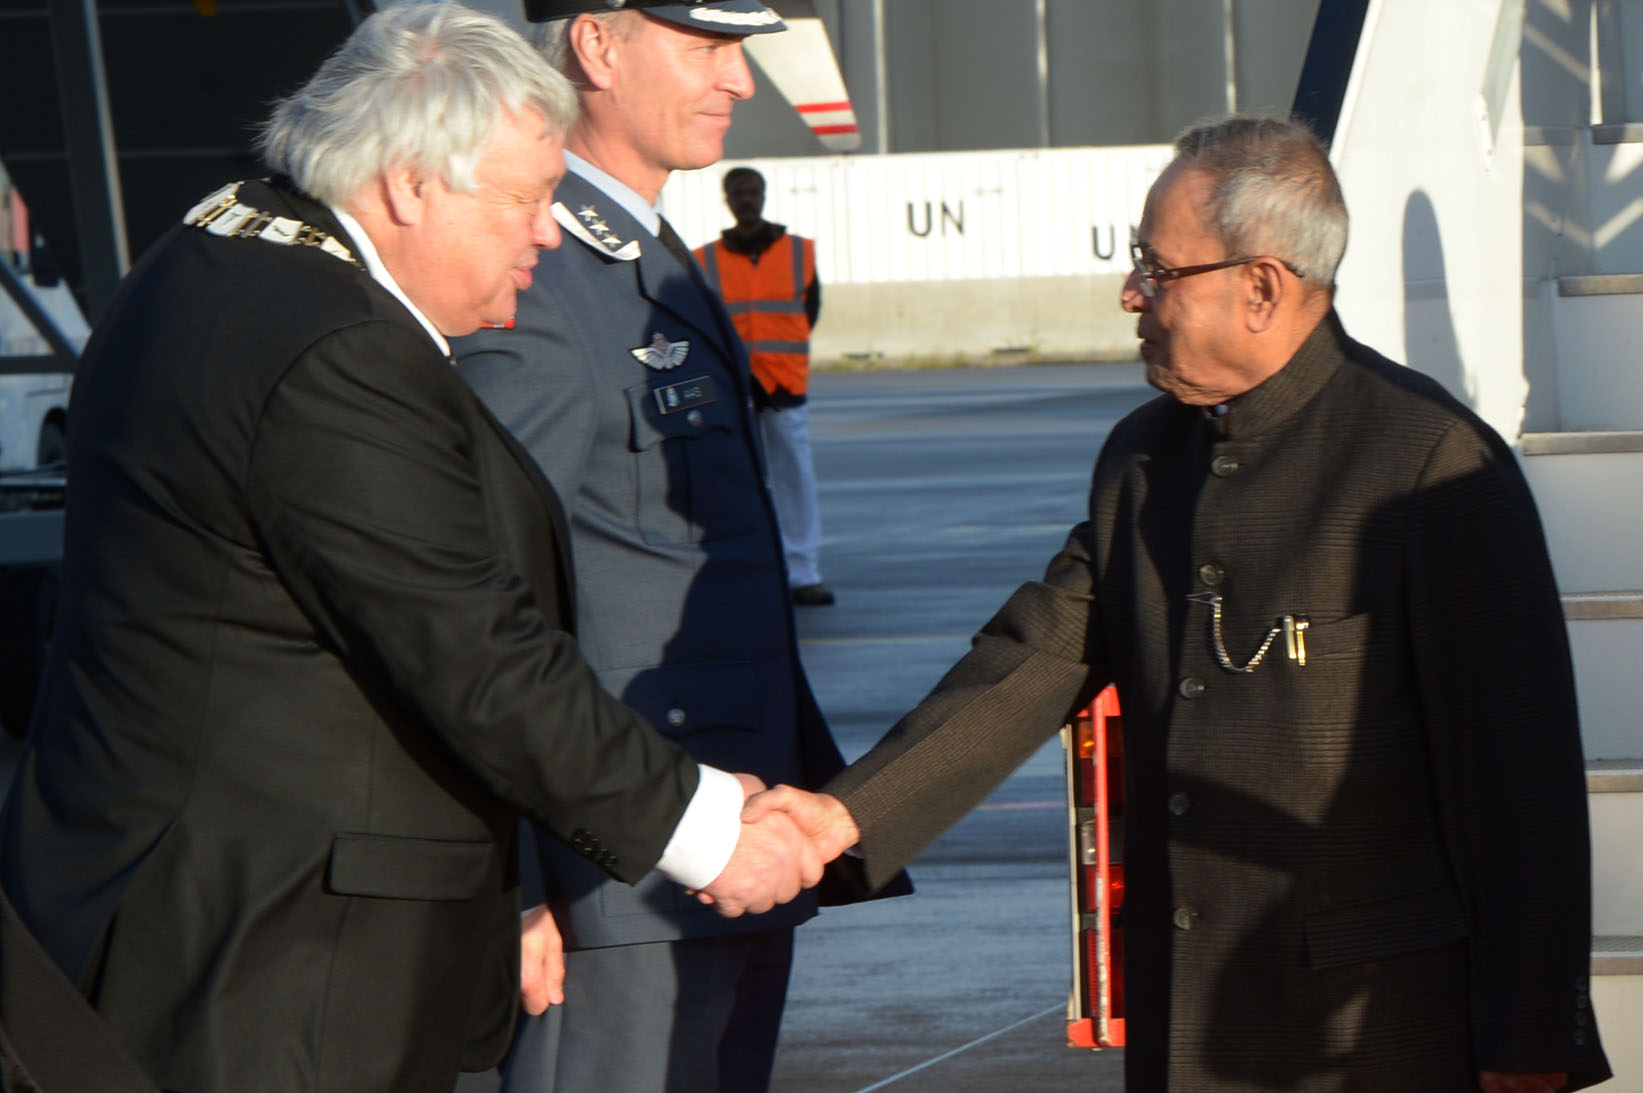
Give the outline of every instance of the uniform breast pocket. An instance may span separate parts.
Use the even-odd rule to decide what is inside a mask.
[[[631,418],[631,446],[635,477],[635,523],[645,541],[658,544],[707,542],[746,534],[756,529],[763,510],[762,485],[755,470],[751,448],[741,432],[737,395],[712,376],[700,376],[639,385],[626,389]]]

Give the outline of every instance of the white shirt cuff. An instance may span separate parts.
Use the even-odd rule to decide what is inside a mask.
[[[700,890],[717,878],[727,865],[739,840],[744,796],[742,784],[730,773],[699,763],[700,782],[655,868],[669,879],[685,887]]]

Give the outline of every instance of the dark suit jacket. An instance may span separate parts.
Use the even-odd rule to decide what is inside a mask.
[[[487,414],[412,315],[363,271],[313,248],[220,237],[181,226],[162,240],[127,280],[84,355],[76,383],[61,613],[38,711],[0,829],[4,886],[25,921],[162,1086],[182,1090],[449,1090],[459,1066],[492,1066],[507,1044],[517,1003],[518,911],[511,852],[519,809],[622,881],[635,882],[654,864],[698,781],[694,762],[600,690],[570,634],[571,582],[557,502],[528,459]],[[241,201],[342,234],[326,210],[282,188],[247,183]]]
[[[1572,675],[1562,615],[1534,505],[1512,454],[1486,426],[1431,381],[1350,341],[1330,315],[1282,371],[1233,403],[1224,419],[1161,397],[1117,425],[1096,465],[1090,510],[1042,581],[1024,586],[978,636],[973,652],[876,748],[832,784],[860,823],[870,876],[895,868],[980,798],[1102,684],[1118,682],[1125,719],[1127,1068],[1130,1089],[1469,1089],[1478,1069],[1573,1073],[1575,1089],[1608,1073],[1589,1002],[1589,859],[1584,781]],[[1253,672],[1228,672],[1216,656],[1209,594],[1224,598],[1220,643],[1242,667],[1283,614],[1308,616],[1306,666],[1287,658],[1283,636]]]
[[[747,356],[722,305],[642,225],[590,182],[571,172],[558,188],[555,210],[566,235],[559,249],[542,252],[532,288],[521,296],[514,329],[480,331],[454,345],[465,378],[534,457],[566,502],[577,559],[581,646],[603,684],[705,763],[757,774],[767,782],[819,786],[843,765],[799,662],[781,546],[751,405]],[[625,890],[554,844],[541,840],[549,900],[572,948],[627,944],[794,925],[815,913],[813,893],[764,915],[722,919],[660,876]]]

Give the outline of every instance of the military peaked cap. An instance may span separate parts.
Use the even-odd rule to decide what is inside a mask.
[[[695,29],[727,34],[742,35],[785,30],[785,25],[777,12],[758,0],[616,0],[525,0],[526,17],[533,22],[543,22],[587,13],[638,10],[656,18]]]

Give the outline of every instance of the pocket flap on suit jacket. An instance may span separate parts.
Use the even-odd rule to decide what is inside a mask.
[[[472,899],[483,890],[494,863],[495,847],[491,842],[466,842],[368,834],[339,834],[334,837],[328,872],[328,888],[336,894],[437,901]]]
[[[1392,957],[1441,946],[1468,937],[1469,929],[1457,892],[1451,885],[1351,903],[1307,914],[1304,927],[1309,963],[1315,969]]]

